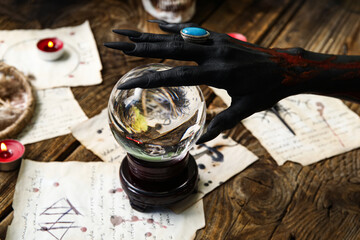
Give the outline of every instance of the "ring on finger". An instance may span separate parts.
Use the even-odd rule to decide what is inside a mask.
[[[196,27],[186,27],[188,28],[183,28],[180,32],[181,35],[184,40],[185,41],[195,43],[203,43],[207,41],[210,35],[210,33],[206,30],[202,28]]]

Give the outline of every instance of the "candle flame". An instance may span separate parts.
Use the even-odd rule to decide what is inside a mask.
[[[54,47],[54,43],[51,41],[48,42],[48,47],[50,48]]]
[[[7,151],[7,147],[5,143],[1,143],[1,148],[0,146],[1,150],[2,151]]]

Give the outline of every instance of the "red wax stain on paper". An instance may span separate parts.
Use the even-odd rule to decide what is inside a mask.
[[[80,62],[78,63],[80,64],[86,64],[86,62],[82,61]]]
[[[0,40],[0,44],[4,43],[4,40]]]
[[[136,216],[132,216],[130,220],[123,219],[122,217],[118,216],[111,216],[110,220],[112,224],[114,227],[126,222],[147,222],[149,224],[155,224],[162,228],[166,228],[168,227],[164,225],[159,222],[157,222],[150,218],[151,219],[140,218]]]
[[[115,188],[117,189],[113,189],[109,190],[109,193],[115,194],[117,192],[123,192],[123,189],[121,188]]]
[[[53,185],[54,187],[58,187],[59,185],[58,181],[57,183],[56,181]]]
[[[83,232],[86,232],[87,230],[87,228],[85,227],[83,227],[79,229]]]
[[[75,35],[75,32],[70,32],[71,37],[72,36]]]
[[[39,192],[39,188],[33,188],[33,192]]]
[[[346,147],[345,146],[341,139],[332,128],[324,116],[324,111],[325,107],[324,104],[320,102],[316,102],[316,106],[318,107],[317,111],[318,111],[320,116],[324,122],[325,122],[327,126],[331,131],[336,138],[337,138],[339,142],[342,146],[342,147]]]
[[[151,237],[152,235],[152,233],[148,232],[146,234],[145,232],[145,237]]]
[[[74,78],[74,75],[70,74],[67,76],[70,78]]]
[[[161,223],[154,221],[154,219],[150,218],[146,220],[147,222],[147,223],[151,224],[155,224],[160,226],[162,228],[166,228],[164,229],[168,228],[166,226],[161,224]]]
[[[241,41],[247,42],[247,40],[246,36],[242,35],[244,34],[239,33],[231,32],[233,33],[228,33],[226,34],[233,38],[237,39]]]
[[[114,227],[120,225],[120,224],[125,222],[125,221],[122,217],[118,216],[111,216],[110,219],[111,222]]]

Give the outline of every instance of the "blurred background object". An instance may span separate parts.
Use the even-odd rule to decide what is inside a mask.
[[[146,11],[153,16],[158,19],[164,20],[170,23],[177,23],[189,21],[193,17],[195,13],[196,4],[196,0],[142,0],[143,5]]]

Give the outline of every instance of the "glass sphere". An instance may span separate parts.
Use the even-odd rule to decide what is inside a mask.
[[[172,160],[177,159],[182,159],[201,135],[204,126],[206,115],[206,104],[202,93],[199,87],[195,86],[164,87],[148,89],[137,88],[128,90],[119,90],[118,86],[123,83],[139,76],[157,71],[171,70],[171,66],[163,64],[147,64],[133,69],[123,76],[114,87],[110,96],[108,109],[109,119],[109,123],[113,134],[118,143],[131,155],[139,159],[148,161],[157,162]]]

